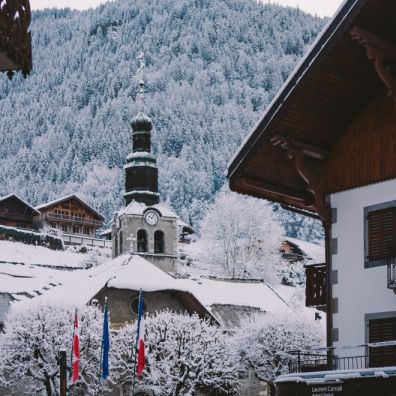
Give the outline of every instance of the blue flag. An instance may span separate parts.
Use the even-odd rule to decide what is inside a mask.
[[[109,324],[108,313],[107,300],[105,303],[104,318],[103,327],[102,350],[103,351],[102,356],[102,379],[106,379],[109,375],[109,359],[110,339]]]

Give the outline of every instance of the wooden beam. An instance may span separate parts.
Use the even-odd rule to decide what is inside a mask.
[[[365,48],[368,59],[372,62],[377,74],[388,90],[388,96],[392,97],[396,108],[396,79],[392,74],[389,66],[386,66],[385,62],[388,61],[396,62],[396,47],[390,44],[384,40],[354,25],[350,32],[351,37]]]
[[[306,198],[301,197],[301,191],[295,190],[278,185],[253,179],[252,178],[242,177],[240,180],[241,185],[258,190],[260,190],[264,192],[268,192],[286,197],[300,203],[306,202]]]
[[[293,147],[302,150],[303,154],[312,158],[323,160],[327,158],[328,154],[327,150],[320,148],[310,144],[304,143],[294,139],[281,135],[276,134],[270,138],[270,142],[275,146],[279,146],[284,149],[288,149],[289,147]]]

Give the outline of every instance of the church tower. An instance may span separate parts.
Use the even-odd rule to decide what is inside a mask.
[[[158,171],[156,159],[151,152],[151,131],[153,127],[151,120],[144,112],[144,102],[145,86],[143,78],[144,62],[143,53],[140,58],[139,104],[140,110],[131,122],[132,130],[132,142],[133,150],[127,157],[125,167],[125,191],[124,195],[126,206],[115,214],[112,229],[112,241],[113,257],[123,254],[136,254],[142,256],[164,271],[173,272],[178,256],[179,219],[177,215],[167,207],[160,204],[160,198],[158,188]]]
[[[124,197],[127,205],[133,200],[149,205],[159,204],[158,181],[158,170],[155,157],[151,153],[151,131],[153,127],[151,120],[144,112],[144,87],[143,72],[144,64],[143,55],[141,55],[141,65],[140,67],[142,75],[139,82],[140,108],[138,115],[134,117],[131,123],[133,132],[132,135],[133,151],[127,157],[127,162],[124,167],[125,171],[125,193]]]

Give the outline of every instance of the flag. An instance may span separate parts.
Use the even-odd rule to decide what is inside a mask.
[[[75,315],[74,326],[73,347],[72,357],[73,361],[72,368],[72,380],[73,384],[77,382],[79,378],[79,369],[80,351],[79,334],[79,330],[78,317],[77,310],[76,308]]]
[[[137,371],[138,377],[141,377],[143,371],[145,367],[145,355],[144,332],[145,332],[144,325],[144,301],[142,295],[142,290],[140,290],[139,298],[139,302],[138,325],[138,334],[137,338],[138,358]]]
[[[109,322],[108,313],[107,298],[105,302],[104,317],[103,327],[102,348],[102,379],[106,379],[109,375],[109,357],[110,341]]]

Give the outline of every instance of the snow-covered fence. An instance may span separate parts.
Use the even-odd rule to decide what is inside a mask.
[[[111,248],[112,244],[111,240],[94,238],[88,237],[83,235],[63,234],[61,235],[62,239],[66,245],[83,245],[97,247],[107,248]]]

